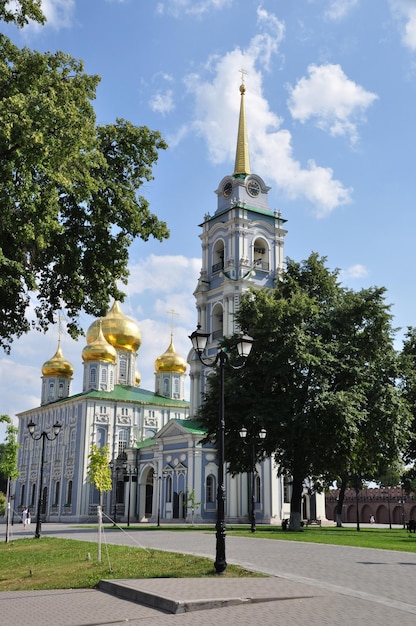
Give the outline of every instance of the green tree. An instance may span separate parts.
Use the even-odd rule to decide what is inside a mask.
[[[29,23],[29,19],[35,21],[41,24],[45,23],[45,17],[42,12],[41,7],[42,0],[15,0],[11,3],[10,0],[0,0],[0,18],[4,20],[7,23],[15,23],[18,27],[22,27]]]
[[[109,465],[109,450],[107,446],[104,446],[100,448],[94,443],[91,447],[91,451],[88,456],[89,462],[87,470],[88,481],[95,486],[99,493],[99,504],[102,508],[102,494],[112,490],[111,471]]]
[[[406,425],[407,414],[398,397],[394,376],[396,372],[390,314],[383,298],[384,289],[363,290],[355,293],[339,285],[338,272],[327,269],[325,259],[313,254],[300,264],[289,259],[285,272],[273,290],[254,291],[243,297],[237,319],[239,326],[255,338],[253,349],[245,367],[238,372],[227,371],[225,385],[226,417],[226,456],[232,472],[247,471],[251,462],[239,441],[238,432],[243,424],[254,438],[261,428],[266,428],[267,436],[255,449],[259,459],[264,454],[274,455],[280,471],[292,481],[291,517],[290,528],[300,528],[301,500],[305,479],[309,479],[316,489],[340,476],[374,472],[384,456],[397,454],[400,428]],[[209,440],[215,439],[218,410],[218,380],[213,376],[200,416],[207,431]],[[227,339],[224,343],[228,348],[232,343]]]
[[[407,435],[403,455],[403,460],[406,467],[402,477],[405,488],[407,492],[414,491],[416,482],[416,381],[416,328],[409,326],[406,331],[400,356],[400,375],[399,384],[402,395],[407,403],[411,416],[411,426]]]
[[[20,49],[4,36],[0,35],[0,196],[1,219],[0,230],[0,345],[9,352],[12,341],[34,327],[44,330],[52,323],[57,310],[65,307],[71,335],[75,337],[81,332],[77,319],[81,310],[96,317],[105,314],[111,297],[122,301],[124,296],[118,285],[128,281],[128,249],[136,237],[146,241],[152,236],[161,241],[169,236],[167,225],[150,212],[148,202],[139,192],[144,182],[152,179],[152,167],[157,162],[159,151],[168,147],[159,133],[118,118],[114,124],[97,125],[93,105],[99,78],[85,73],[83,63],[62,52],[44,54],[24,48]],[[37,298],[33,318],[29,318],[30,295],[34,293]],[[29,10],[28,3],[21,3],[25,10]]]
[[[10,497],[10,484],[11,480],[15,480],[19,475],[17,464],[17,458],[19,446],[17,440],[18,429],[13,424],[9,415],[0,415],[0,422],[6,423],[6,432],[5,443],[2,445],[0,453],[0,473],[6,480],[6,492],[4,508],[6,508]],[[9,540],[9,528],[10,522],[8,509],[6,511],[6,544]],[[0,509],[2,508],[0,502]]]

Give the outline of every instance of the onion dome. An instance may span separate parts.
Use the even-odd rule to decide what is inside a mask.
[[[116,362],[117,354],[115,348],[108,342],[104,336],[101,323],[101,320],[98,320],[98,334],[94,340],[87,344],[82,352],[82,358],[84,362],[89,361],[102,361],[109,362],[114,364]]]
[[[135,384],[136,386],[140,386],[141,380],[141,375],[139,371],[136,371],[135,376]]]
[[[99,320],[94,321],[89,328],[87,332],[87,343],[90,344],[97,337],[98,327],[101,323],[102,327],[102,331],[105,338],[115,349],[121,349],[128,350],[132,352],[137,352],[141,344],[142,340],[141,331],[139,325],[132,319],[123,314],[117,301],[115,301],[111,309],[107,315]]]
[[[186,359],[180,356],[175,350],[172,337],[171,338],[170,345],[166,351],[160,356],[156,359],[154,365],[155,369],[155,373],[170,372],[180,373],[182,374],[186,372],[187,364]]]
[[[72,377],[74,370],[72,364],[68,361],[64,359],[60,346],[60,343],[58,343],[58,347],[53,357],[49,360],[44,363],[42,367],[42,376],[54,376],[59,377],[68,378]]]

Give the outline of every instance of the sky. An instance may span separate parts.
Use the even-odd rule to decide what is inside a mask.
[[[154,390],[154,360],[168,348],[173,318],[175,349],[186,358],[190,345],[188,337],[197,323],[194,293],[201,265],[200,228],[204,215],[217,210],[215,190],[223,177],[233,173],[240,100],[241,69],[245,70],[245,101],[251,169],[270,185],[269,206],[287,219],[286,256],[301,262],[313,251],[325,256],[330,269],[339,269],[344,286],[354,289],[384,285],[397,330],[398,349],[407,326],[416,325],[416,315],[412,276],[416,274],[415,234],[416,230],[416,124],[416,0],[114,0],[45,0],[46,27],[32,24],[22,30],[1,24],[2,30],[18,45],[44,51],[62,50],[85,62],[85,72],[102,77],[94,104],[98,124],[106,124],[120,118],[160,131],[170,148],[160,154],[153,180],[141,187],[152,211],[170,227],[170,238],[164,242],[135,240],[130,251],[130,278],[122,311],[137,320],[144,336],[137,360],[143,388]],[[41,365],[55,353],[58,340],[58,323],[45,334],[34,331],[14,343],[10,355],[0,354],[0,413],[11,415],[40,405]],[[64,322],[61,339],[62,354],[75,366],[72,394],[82,391],[82,350],[86,342],[82,336],[77,343],[66,334]],[[85,331],[93,320],[87,316],[80,316]]]

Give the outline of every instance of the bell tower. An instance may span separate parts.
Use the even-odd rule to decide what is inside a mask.
[[[216,191],[217,199],[217,208],[214,215],[206,214],[201,225],[202,267],[195,293],[198,321],[202,330],[210,334],[207,347],[207,354],[216,350],[218,340],[238,332],[235,317],[242,294],[251,286],[260,289],[273,287],[283,268],[284,258],[284,239],[287,232],[284,228],[285,221],[279,211],[272,210],[268,204],[268,193],[270,189],[260,176],[251,172],[245,111],[245,95],[244,72],[240,91],[240,109],[234,172],[221,180]],[[195,415],[206,387],[206,370],[192,350],[189,356],[191,384],[191,397],[190,416]]]

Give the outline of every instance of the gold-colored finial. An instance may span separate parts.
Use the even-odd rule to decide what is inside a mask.
[[[245,114],[244,99],[245,91],[244,76],[247,72],[243,69],[240,70],[242,77],[242,83],[240,87],[241,100],[237,142],[236,155],[235,161],[234,176],[245,176],[251,174],[250,165],[248,143],[246,124]]]

